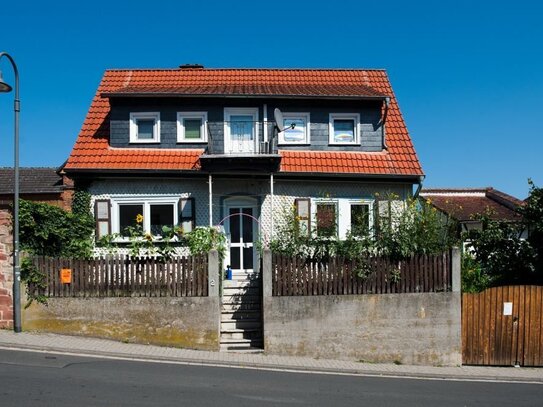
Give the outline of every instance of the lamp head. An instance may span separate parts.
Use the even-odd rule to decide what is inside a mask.
[[[10,85],[4,82],[1,71],[0,72],[0,93],[7,93],[11,92],[12,88]]]

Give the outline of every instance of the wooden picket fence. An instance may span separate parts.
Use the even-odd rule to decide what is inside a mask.
[[[207,256],[199,256],[179,257],[164,261],[159,258],[132,258],[121,255],[116,255],[84,260],[67,259],[38,256],[32,258],[33,265],[43,274],[45,287],[41,289],[33,288],[47,297],[117,297],[124,296],[147,297],[200,297],[208,295],[208,267]],[[62,281],[64,273],[64,280],[69,278],[70,282]]]
[[[339,257],[324,261],[318,261],[297,257],[289,257],[276,253],[272,254],[272,295],[277,296],[349,295],[363,294],[411,293],[451,291],[452,281],[451,277],[450,254],[446,252],[439,255],[414,255],[397,263],[386,258],[374,257],[356,261],[349,261]]]

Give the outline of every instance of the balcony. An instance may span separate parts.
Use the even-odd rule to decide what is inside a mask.
[[[276,172],[279,168],[281,158],[277,150],[277,140],[273,122],[266,122],[247,120],[232,120],[217,122],[206,122],[208,143],[207,149],[200,157],[201,166],[203,170],[218,172]]]

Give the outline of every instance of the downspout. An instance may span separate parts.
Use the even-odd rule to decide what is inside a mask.
[[[422,188],[422,184],[425,177],[426,176],[419,176],[417,185],[418,184],[417,188],[413,197],[413,199],[417,199],[420,192]]]
[[[266,142],[268,141],[268,137],[267,120],[268,122],[267,115],[267,104],[264,104],[263,107],[263,141]]]
[[[383,130],[383,149],[388,150],[388,146],[386,144],[386,136],[385,125],[388,114],[391,99],[389,98],[391,97],[386,97],[384,101],[385,103],[385,110],[382,118],[380,122]]]
[[[212,202],[212,176],[210,173],[208,177],[209,191],[209,226],[212,227],[213,225],[213,221]]]
[[[272,172],[270,175],[270,207],[271,211],[270,232],[270,242],[273,238],[274,228],[274,176]]]

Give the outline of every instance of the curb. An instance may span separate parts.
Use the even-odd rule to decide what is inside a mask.
[[[187,358],[155,356],[149,356],[138,354],[126,354],[103,351],[90,351],[83,349],[68,349],[49,346],[25,345],[7,342],[1,342],[0,349],[19,351],[29,351],[50,352],[65,355],[85,357],[106,358],[131,361],[152,362],[193,365],[198,366],[245,368],[260,370],[293,372],[303,373],[326,374],[352,375],[368,377],[397,378],[412,379],[456,381],[483,381],[537,384],[543,384],[543,377],[535,378],[489,375],[470,375],[445,373],[405,372],[376,371],[361,369],[317,367],[304,366],[300,365],[295,366],[289,365],[248,362],[213,360],[194,358]]]

